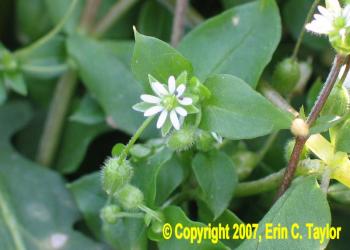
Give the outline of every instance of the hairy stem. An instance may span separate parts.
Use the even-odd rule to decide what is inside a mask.
[[[99,21],[95,27],[92,32],[94,36],[99,37],[105,33],[117,20],[121,18],[124,13],[126,12],[138,2],[138,0],[118,0],[112,7],[106,15]]]
[[[201,15],[197,10],[190,6],[188,6],[186,13],[185,21],[187,25],[188,25],[191,27],[198,25],[204,21],[204,19]],[[172,13],[174,14],[175,12],[175,8],[176,2],[172,0],[158,0],[159,4],[160,3]]]
[[[261,93],[274,104],[281,109],[290,113],[295,116],[295,117],[299,115],[297,111],[292,107],[291,106],[281,95],[268,84],[267,83],[263,83],[260,88]]]
[[[91,27],[95,20],[96,15],[99,7],[101,3],[101,0],[87,0],[84,11],[83,12],[80,23],[80,27],[87,31],[89,31],[90,27]]]
[[[340,79],[341,84],[344,84],[345,81],[350,69],[350,56],[347,56],[345,66],[346,64],[345,69],[341,77],[341,81]]]
[[[79,0],[73,0],[70,5],[66,13],[60,22],[47,34],[46,35],[27,47],[24,48],[19,50],[15,53],[16,56],[21,57],[28,54],[35,49],[40,47],[46,43],[51,39],[58,33],[59,33],[69,19],[73,12],[78,1]]]
[[[125,159],[126,159],[131,148],[142,134],[143,132],[153,120],[154,116],[150,116],[152,117],[148,117],[141,125],[132,137],[120,155],[119,160],[120,165]]]
[[[337,55],[334,60],[333,65],[326,81],[323,88],[310,113],[307,120],[307,124],[311,127],[316,120],[320,113],[323,107],[326,102],[329,95],[337,80],[338,75],[341,67],[344,61],[344,57],[340,55]],[[277,198],[283,195],[288,188],[291,182],[298,164],[302,150],[308,138],[306,137],[301,137],[296,137],[296,142],[294,147],[289,161],[288,166],[285,172],[282,183],[279,189],[277,194]]]
[[[281,169],[280,171],[267,176],[261,179],[253,181],[239,183],[235,191],[235,197],[242,197],[254,195],[273,190],[274,189],[278,187],[283,177],[284,171],[286,169]]]
[[[171,42],[172,46],[176,47],[183,36],[184,30],[185,17],[188,6],[189,5],[188,0],[177,0],[176,3],[175,13],[173,21],[173,26],[172,31]]]
[[[56,153],[58,147],[67,112],[68,112],[71,100],[74,94],[77,83],[77,73],[73,70],[68,70],[58,81],[45,123],[43,134],[40,140],[37,156],[37,162],[45,166],[52,166]],[[99,5],[97,0],[93,1],[87,1],[83,15],[80,23],[85,25],[90,24],[90,18],[93,19],[95,14],[90,13],[93,8],[97,9]],[[65,16],[67,20],[70,15],[69,11],[72,12],[77,1],[78,0],[73,0],[70,8],[67,14]],[[66,21],[64,17],[61,23],[62,27]]]
[[[305,27],[307,23],[309,23],[316,8],[320,1],[321,0],[315,0],[312,5],[308,13],[301,31],[300,33],[297,41],[293,51],[292,58],[293,59],[295,60],[299,51],[302,41],[305,35]]]
[[[70,70],[62,76],[59,81],[56,87],[53,98],[49,110],[44,129],[39,145],[37,157],[37,162],[45,166],[51,166],[54,160],[55,155],[59,144],[61,133],[65,120],[66,115],[77,83],[77,76],[75,71]]]

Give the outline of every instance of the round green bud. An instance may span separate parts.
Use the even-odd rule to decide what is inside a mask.
[[[169,148],[179,151],[184,151],[190,149],[193,145],[195,141],[195,129],[193,128],[185,127],[181,129],[176,131],[175,131],[169,136],[167,144]]]
[[[209,151],[214,148],[216,142],[212,135],[209,132],[201,130],[198,130],[196,136],[196,146],[198,150],[206,152]]]
[[[278,63],[273,73],[272,78],[272,86],[279,92],[284,95],[290,94],[293,91],[297,84],[300,78],[300,69],[299,65],[297,61],[290,58],[285,58],[282,62]]]
[[[349,104],[350,102],[348,90],[340,83],[339,83],[335,85],[330,94],[321,112],[321,115],[333,115],[342,116],[348,112],[349,108]]]
[[[109,224],[114,224],[117,222],[118,216],[118,215],[121,211],[120,207],[116,205],[107,205],[109,206],[105,206],[101,211],[101,213],[100,215],[103,221]]]
[[[162,229],[164,224],[163,222],[157,220],[153,220],[151,226],[151,230],[154,231],[152,232],[156,234],[160,234],[162,233]]]
[[[138,206],[142,205],[144,198],[144,196],[142,192],[136,187],[132,185],[128,184],[120,190],[117,195],[117,197],[120,203],[124,209],[129,210],[137,209],[139,207]]]
[[[104,165],[102,172],[102,181],[103,187],[107,194],[109,195],[113,195],[119,190],[129,183],[133,175],[133,169],[129,162],[125,160],[124,162],[120,164],[119,162],[119,158],[115,157],[107,159]]]
[[[285,159],[287,162],[289,161],[295,144],[295,140],[291,139],[293,140],[289,140],[285,146],[285,150],[284,155]],[[303,160],[308,158],[309,156],[309,152],[308,148],[304,146],[300,156],[300,160]]]
[[[232,155],[232,159],[236,167],[238,176],[240,180],[247,178],[251,173],[255,167],[257,163],[257,155],[254,153],[249,151],[243,150],[239,150]]]

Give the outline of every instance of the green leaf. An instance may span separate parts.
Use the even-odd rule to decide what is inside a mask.
[[[316,121],[314,125],[310,128],[310,132],[311,134],[315,134],[325,132],[330,128],[333,127],[338,124],[344,120],[343,117],[338,116],[334,115],[327,115],[323,116],[320,116]]]
[[[156,201],[158,205],[162,205],[165,201],[183,181],[185,177],[185,172],[180,162],[180,159],[174,154],[171,159],[164,164],[162,166],[158,174],[156,188],[157,186],[156,197]]]
[[[334,200],[342,204],[350,205],[350,189],[346,186],[340,183],[336,183],[336,184],[331,185],[328,190],[328,192],[327,194]]]
[[[349,153],[350,151],[350,118],[349,118],[346,120],[338,126],[334,128],[334,132],[335,131],[332,135],[332,138],[333,136],[335,137],[331,140],[334,141],[335,145],[335,150]]]
[[[110,129],[104,123],[100,123],[91,125],[77,122],[68,121],[65,125],[63,132],[62,137],[55,164],[55,168],[60,172],[66,174],[75,172],[79,167],[84,158],[87,151],[88,147],[93,140],[98,135],[108,131]]]
[[[291,118],[289,114],[283,112],[273,105],[266,99],[254,90],[246,83],[240,79],[229,75],[216,75],[208,79],[205,83],[206,87],[210,90],[212,94],[210,98],[203,108],[203,115],[200,127],[206,130],[216,132],[222,136],[232,139],[244,139],[253,138],[265,135],[277,130],[282,129],[289,128],[291,123]]]
[[[24,0],[18,0],[16,3],[16,22],[18,37],[22,44],[27,44],[37,39],[46,33],[50,29],[51,25],[48,13],[46,10],[45,2],[42,0],[34,0],[30,1]]]
[[[236,173],[235,168],[231,159],[225,154],[221,152],[217,151],[213,151],[207,154],[198,153],[193,160],[192,167],[199,185],[204,193],[204,200],[214,214],[214,218],[218,218],[228,206],[233,195],[238,179]]]
[[[236,75],[244,80],[252,86],[255,87],[260,76],[263,70],[270,60],[279,42],[281,34],[281,23],[278,8],[274,0],[266,0],[262,1],[257,1],[234,8],[208,20],[188,34],[179,45],[179,51],[183,53],[185,57],[189,58],[193,64],[195,70],[194,74],[203,81],[213,74],[220,73]]]
[[[200,244],[194,243],[191,244],[189,240],[179,239],[175,238],[174,233],[175,235],[175,226],[179,223],[185,227],[202,227],[207,226],[202,223],[191,221],[182,210],[181,208],[174,206],[170,206],[165,208],[163,212],[165,217],[165,223],[169,223],[172,228],[172,237],[168,240],[163,239],[157,243],[160,250],[177,250],[181,249],[192,250],[228,250],[220,241],[216,244],[211,243],[210,240],[203,240]],[[180,229],[178,233],[182,232]]]
[[[157,190],[157,178],[160,170],[164,164],[168,162],[172,158],[173,152],[168,149],[164,148],[152,156],[144,160],[140,161],[134,163],[134,170],[135,174],[132,180],[132,183],[140,188],[144,194],[145,203],[149,206],[154,206]]]
[[[74,182],[69,185],[69,189],[71,190],[79,208],[83,215],[86,223],[91,232],[93,232],[94,236],[102,240],[106,240],[115,249],[135,249],[146,250],[146,238],[144,224],[143,220],[126,218],[124,219],[120,219],[115,225],[103,224],[100,217],[100,211],[107,201],[107,196],[101,187],[100,173],[94,173],[83,177]]]
[[[58,243],[62,249],[68,250],[85,249],[89,249],[93,250],[102,249],[102,247],[73,229],[73,225],[79,218],[79,212],[75,206],[70,194],[66,189],[63,179],[56,173],[32,162],[24,158],[15,151],[10,143],[10,141],[14,133],[25,125],[29,120],[31,112],[27,104],[18,102],[8,104],[0,108],[0,219],[0,227],[1,249],[41,249],[56,248]]]
[[[132,133],[137,130],[143,119],[142,114],[132,110],[132,106],[138,102],[141,92],[141,88],[133,77],[129,69],[110,51],[109,47],[103,46],[103,44],[94,40],[81,36],[76,35],[68,37],[68,50],[70,55],[76,60],[80,76],[91,94],[99,103],[107,115],[111,117],[117,128],[128,133]]]
[[[326,196],[319,187],[314,177],[299,178],[278,201],[274,205],[259,223],[259,227],[257,233],[257,239],[245,240],[244,243],[237,249],[282,249],[286,250],[303,249],[324,249],[326,246],[329,240],[325,239],[321,245],[320,240],[314,239],[308,239],[308,230],[306,226],[307,223],[313,223],[315,226],[324,228],[326,225],[331,223],[330,209],[327,200]],[[291,227],[294,223],[299,225],[299,229],[294,231],[299,233],[302,238],[294,239],[289,235],[288,239],[278,239],[270,240],[266,239],[266,233],[267,235],[266,226],[270,223],[277,227],[279,223],[281,227],[288,227],[288,232],[291,232]],[[261,234],[261,240],[258,239]]]
[[[178,52],[168,44],[156,38],[151,37],[143,35],[135,31],[135,42],[136,40],[132,62],[132,69],[135,76],[142,84],[145,90],[150,90],[150,86],[148,76],[151,75],[159,81],[163,83],[167,83],[169,77],[172,75],[176,77],[184,71],[191,75],[192,73],[192,66],[190,62]]]
[[[169,42],[170,38],[172,27],[172,15],[162,4],[157,1],[153,0],[149,0],[143,4],[140,14],[137,27],[141,33],[151,36],[164,40]]]
[[[70,121],[73,121],[89,125],[97,124],[102,123],[106,120],[105,119],[103,111],[101,108],[91,96],[92,95],[86,94],[81,100],[77,108],[74,112],[69,118]]]

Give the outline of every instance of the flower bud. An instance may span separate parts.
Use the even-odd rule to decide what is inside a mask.
[[[120,190],[117,195],[117,197],[120,203],[124,209],[129,210],[137,209],[139,207],[138,206],[142,205],[144,198],[144,196],[142,192],[136,187],[132,185],[128,184]]]
[[[105,206],[101,211],[101,217],[103,221],[109,224],[114,224],[117,222],[118,216],[118,215],[121,211],[120,207],[116,205],[107,205],[109,206]]]
[[[285,146],[284,155],[285,159],[287,162],[289,161],[295,144],[295,140],[289,140]],[[300,156],[300,160],[303,160],[308,158],[309,156],[309,152],[308,148],[304,146],[303,148]]]
[[[272,86],[279,92],[284,95],[286,95],[292,92],[297,84],[299,80],[300,76],[300,69],[299,65],[297,61],[290,58],[286,58],[281,62],[277,65],[273,73],[272,80]]]
[[[208,132],[203,130],[198,130],[196,136],[196,146],[198,150],[206,152],[209,151],[214,148],[216,142],[214,138],[211,133]]]
[[[182,151],[190,149],[193,145],[195,141],[195,129],[193,128],[185,127],[180,130],[176,131],[175,131],[171,134],[169,138],[167,143],[169,148],[174,149],[172,150]]]
[[[121,165],[118,161],[120,159],[116,157],[112,158],[108,158],[104,165],[102,172],[102,179],[103,187],[107,194],[109,195],[113,195],[120,189],[130,182],[131,179],[133,175],[133,169],[131,165],[130,165],[128,161],[124,161]]]
[[[309,127],[307,123],[302,119],[301,118],[297,118],[293,120],[291,127],[291,133],[292,131],[293,135],[298,136],[305,137],[309,135]]]
[[[189,85],[191,92],[197,96],[199,96],[200,100],[202,100],[210,98],[211,94],[210,90],[200,82],[198,78],[194,77],[192,77],[189,83]]]
[[[340,83],[339,83],[335,85],[330,94],[321,112],[321,115],[331,115],[342,116],[348,112],[350,100],[349,98],[349,94],[346,88]]]
[[[257,163],[257,155],[254,153],[249,151],[243,150],[238,150],[240,151],[236,152],[232,155],[232,159],[236,167],[238,176],[240,180],[244,179],[248,177],[255,167]]]

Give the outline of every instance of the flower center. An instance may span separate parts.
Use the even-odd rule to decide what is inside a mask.
[[[169,111],[174,109],[177,105],[178,103],[177,99],[175,95],[169,95],[163,98],[165,99],[162,100],[162,104],[165,109]]]
[[[345,27],[346,25],[346,19],[343,17],[338,17],[334,19],[333,26],[337,29],[341,29]]]

